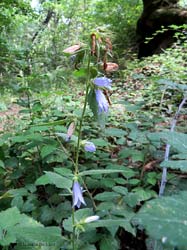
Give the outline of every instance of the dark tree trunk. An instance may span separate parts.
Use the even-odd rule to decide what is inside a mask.
[[[174,36],[175,31],[171,29],[167,29],[172,24],[178,25],[187,24],[187,10],[182,9],[178,5],[179,0],[143,0],[143,4],[144,6],[142,14],[140,18],[137,23],[137,33],[139,49],[138,56],[139,58],[149,56],[154,54],[159,53],[164,49],[172,45],[173,42],[175,41]],[[157,31],[162,29],[164,27],[166,30],[155,35],[152,35]],[[150,41],[145,43],[146,38],[152,38]]]

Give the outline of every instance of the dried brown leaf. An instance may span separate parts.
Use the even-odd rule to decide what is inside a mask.
[[[109,62],[107,62],[104,66],[105,71],[108,72],[113,72],[118,70],[119,69],[119,65],[115,63]]]
[[[67,53],[72,54],[79,50],[81,47],[81,45],[77,44],[78,45],[74,45],[67,48],[62,51],[65,53]]]

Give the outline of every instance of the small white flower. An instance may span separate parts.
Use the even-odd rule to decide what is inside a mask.
[[[86,218],[84,221],[86,223],[94,222],[95,221],[99,220],[100,217],[96,215],[95,216],[91,216]]]
[[[162,237],[162,243],[166,243],[167,239],[167,237]]]

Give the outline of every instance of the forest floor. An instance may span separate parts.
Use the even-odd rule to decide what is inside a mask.
[[[3,132],[4,130],[8,130],[14,126],[15,120],[16,119],[20,117],[20,106],[16,104],[12,104],[8,107],[9,108],[5,110],[0,112],[0,132]]]

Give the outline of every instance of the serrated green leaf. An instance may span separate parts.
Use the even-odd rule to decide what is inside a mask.
[[[95,196],[94,199],[101,201],[109,201],[120,197],[121,195],[119,193],[113,192],[109,192],[105,191],[107,192],[100,193]]]
[[[172,81],[168,79],[159,79],[157,82],[160,84],[164,85],[168,88],[171,88],[172,90],[174,89],[178,89],[184,91],[186,91],[187,90],[187,86],[186,85],[177,83]]]
[[[146,139],[147,134],[144,132],[137,130],[132,130],[128,136],[128,138],[129,138],[134,141],[136,141],[143,144],[143,143],[147,143],[147,137]]]
[[[3,229],[7,229],[13,227],[18,223],[20,222],[21,215],[19,211],[16,207],[12,207],[14,208],[10,208],[4,211],[0,212],[0,228]]]
[[[121,170],[121,174],[126,178],[128,179],[136,175],[136,173],[133,169],[123,166],[116,164],[108,164],[107,169],[111,169],[116,170],[116,169]]]
[[[105,135],[107,136],[118,137],[122,137],[128,134],[127,133],[127,132],[122,129],[114,128],[108,128],[106,129],[105,130]]]
[[[124,137],[117,139],[116,142],[118,145],[124,145],[126,142],[126,138]]]
[[[62,219],[69,218],[67,217],[71,214],[72,204],[69,202],[71,201],[66,201],[64,202],[59,204],[55,209],[54,214],[54,218],[57,223],[61,223]]]
[[[35,184],[38,185],[54,184],[56,187],[60,188],[71,189],[72,185],[72,179],[67,178],[60,175],[56,173],[48,171],[47,172],[46,170],[45,175],[41,176],[40,178],[36,180]]]
[[[184,172],[187,172],[187,160],[178,160],[174,161],[163,161],[160,165],[161,167],[165,167],[173,169],[179,169]]]
[[[107,237],[103,237],[100,243],[100,250],[118,250],[119,248],[118,242],[112,237],[106,236]]]
[[[91,228],[106,227],[106,228],[108,227],[117,226],[121,227],[119,226],[123,227],[127,224],[125,223],[129,223],[129,220],[127,219],[108,219],[104,220],[99,220],[93,223],[88,224],[90,229]]]
[[[163,245],[169,246],[173,247],[173,246],[180,250],[186,249],[187,243],[187,237],[186,239],[187,231],[187,214],[186,210],[187,196],[187,192],[186,191],[178,193],[180,194],[167,197],[158,198],[154,200],[147,202],[144,206],[133,219],[134,224],[143,226],[146,230],[148,235],[157,240],[161,241]]]
[[[11,227],[8,231],[4,230],[0,230],[0,240],[1,238],[0,245],[3,246],[7,246],[11,244],[12,243],[16,243],[16,237],[14,231],[14,226],[12,229]]]
[[[105,187],[110,188],[112,188],[115,184],[115,182],[113,178],[105,178],[107,177],[103,178],[102,183]]]
[[[19,143],[26,142],[28,140],[26,136],[13,136],[15,137],[11,138],[12,142],[15,143]]]
[[[16,189],[11,189],[7,192],[10,194],[15,197],[16,196],[27,196],[28,194],[28,192],[26,188],[20,188]]]
[[[19,242],[26,242],[32,244],[40,244],[47,245],[52,244],[55,246],[57,241],[61,241],[62,240],[61,231],[59,227],[45,227],[41,224],[36,221],[30,217],[22,213],[20,223],[16,225],[15,232],[16,237]]]
[[[60,228],[56,227],[34,227],[36,228],[20,226],[18,227],[16,227],[16,231],[15,233],[20,242],[29,242],[33,244],[37,244],[42,243],[45,245],[49,244],[53,244],[55,245],[57,241],[61,240],[61,235]]]
[[[39,131],[37,132],[46,131],[47,131],[51,128],[49,126],[43,125],[34,125],[30,127],[30,131],[34,132],[37,131],[35,132]]]
[[[20,212],[19,211],[16,207],[13,207],[1,212],[0,215],[0,245],[4,246],[8,246],[11,243],[15,243],[16,241],[16,237],[14,232],[15,230],[15,226],[20,222],[21,216]]]
[[[125,172],[125,170],[121,169],[102,169],[98,170],[90,170],[84,171],[79,173],[80,176],[91,175],[96,175],[105,174],[120,173]]]
[[[130,179],[129,181],[128,179],[128,184],[133,185],[137,185],[141,182],[140,181],[139,179]]]
[[[38,243],[44,242],[45,243],[56,243],[57,240],[61,240],[61,233],[60,228],[54,227],[50,227],[46,228],[41,224],[36,221],[30,217],[24,214],[20,214],[19,210],[15,207],[6,210],[0,213],[0,233],[1,239],[0,244],[4,246],[8,246],[11,243],[16,243],[17,241],[25,243],[25,242],[29,242],[33,244]]]
[[[161,140],[165,142],[166,143],[170,144],[177,152],[182,153],[187,153],[187,134],[177,132],[173,132],[167,131],[169,132],[161,132],[153,133],[149,133],[148,136],[152,141],[157,141]]]
[[[103,213],[105,210],[108,215],[108,210],[114,209],[115,207],[115,205],[113,201],[105,201],[107,202],[102,202],[97,206],[97,210],[101,210]]]
[[[171,156],[172,159],[185,160],[187,159],[187,154],[186,153],[182,153],[180,154],[176,154]]]
[[[141,188],[134,193],[128,193],[128,195],[124,197],[125,202],[131,207],[133,207],[137,205],[141,205],[140,204],[141,201],[145,201],[150,199],[154,197],[156,197],[156,192],[155,192],[152,190],[144,190]]]
[[[50,178],[46,175],[42,175],[42,176],[38,178],[35,182],[35,185],[44,185],[51,184]]]
[[[71,170],[66,168],[54,168],[55,172],[56,172],[61,175],[67,177],[73,178],[75,176],[73,175]]]
[[[42,207],[41,208],[41,214],[40,218],[42,223],[50,221],[52,221],[54,213],[54,210],[47,205],[46,205]]]
[[[130,222],[130,219],[125,219],[119,218],[121,219],[107,219],[103,220],[101,219],[92,223],[87,224],[87,226],[89,229],[102,227],[106,227],[107,229],[111,228],[111,232],[112,232],[114,228],[115,233],[116,231],[119,227],[125,228],[124,229],[127,231],[131,233],[135,236],[135,230],[132,226]]]
[[[114,191],[122,195],[126,195],[128,193],[128,189],[125,187],[120,186],[116,186],[112,188],[113,190]]]
[[[116,184],[124,185],[128,182],[124,179],[119,177],[118,178],[114,178],[114,180]]]
[[[22,210],[23,204],[24,204],[23,197],[21,196],[16,196],[12,199],[11,204],[12,207],[16,207],[21,210]]]
[[[44,138],[41,134],[37,133],[32,133],[34,134],[28,134],[15,136],[11,138],[12,142],[15,143],[20,143],[30,141],[41,142],[45,139]]]
[[[123,149],[119,152],[119,157],[121,158],[125,158],[132,157],[133,162],[140,161],[144,161],[144,152],[140,151],[130,148],[126,149],[127,148]]]
[[[35,208],[36,210],[36,207],[33,202],[31,198],[31,200],[29,199],[23,204],[22,211],[25,212],[30,212],[34,210]]]
[[[44,158],[55,151],[56,150],[56,146],[54,145],[46,145],[42,147],[41,150],[40,154],[42,158]]]
[[[97,139],[92,139],[92,141],[96,146],[105,147],[109,145],[109,144],[106,140],[99,138]]]

